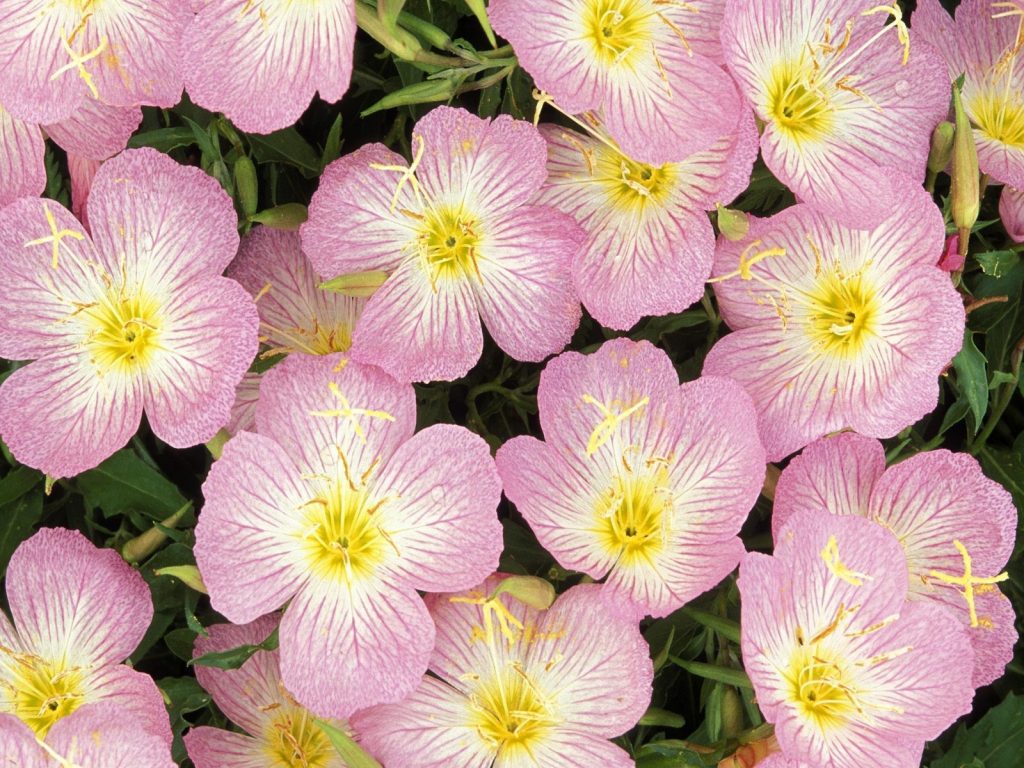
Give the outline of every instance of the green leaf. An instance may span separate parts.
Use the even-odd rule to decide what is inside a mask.
[[[970,768],[979,763],[986,768],[1020,768],[1021,756],[1024,752],[1024,695],[1010,694],[999,704],[987,712],[976,724],[969,728],[961,727],[957,732],[952,745],[945,755],[932,762],[930,768]]]
[[[313,148],[298,132],[295,128],[287,128],[266,135],[246,134],[255,158],[258,162],[281,162],[295,167],[307,178],[312,178],[322,173],[321,158]]]
[[[984,274],[997,278],[1002,277],[1020,262],[1020,256],[1017,252],[1009,250],[1001,250],[976,254],[975,256]]]
[[[208,666],[220,669],[236,669],[240,667],[255,653],[262,650],[275,650],[278,646],[278,629],[276,628],[265,640],[258,644],[246,644],[222,651],[207,653],[193,659],[189,665],[197,665]]]
[[[1020,454],[1012,451],[995,449],[986,446],[980,453],[978,457],[987,476],[1004,486],[1011,494],[1019,512],[1024,513],[1024,462]]]
[[[335,750],[343,759],[348,768],[382,768],[381,764],[366,752],[346,733],[342,730],[321,720],[316,720],[316,723],[327,736]]]
[[[332,162],[340,157],[342,144],[341,132],[343,121],[342,115],[340,113],[333,123],[324,146],[324,151],[321,158],[321,167],[324,168]]]
[[[685,723],[685,719],[682,715],[666,710],[655,707],[650,707],[640,719],[638,724],[646,726],[654,726],[676,728],[682,727]]]
[[[985,357],[975,345],[972,331],[965,330],[963,347],[954,359],[953,365],[957,373],[957,383],[961,397],[967,399],[976,427],[981,425],[988,408],[988,378],[986,369],[987,365]]]
[[[136,134],[130,138],[127,144],[128,148],[152,147],[162,152],[167,153],[175,149],[195,145],[198,139],[191,126],[175,126],[173,127],[161,128]]]
[[[106,518],[132,510],[139,511],[154,519],[161,519],[174,513],[188,502],[174,484],[127,448],[116,453],[95,468],[78,476],[77,483],[88,509],[100,508]]]
[[[42,489],[37,487],[42,477],[38,472],[23,467],[10,473],[0,481],[0,499],[4,499],[0,504],[0,573],[4,573],[9,559],[20,544],[32,534],[34,526],[41,520],[43,512],[43,496]],[[31,485],[26,484],[31,476]]]
[[[714,665],[702,662],[689,661],[670,655],[670,661],[693,675],[742,688],[752,689],[752,684],[746,673],[742,670]]]

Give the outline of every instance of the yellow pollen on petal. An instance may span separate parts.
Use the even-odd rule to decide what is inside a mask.
[[[358,417],[373,418],[394,423],[395,417],[386,411],[353,407],[336,383],[332,381],[328,385],[329,391],[339,404],[338,408],[313,411],[309,413],[314,416],[328,418],[342,418],[350,420],[353,429],[362,442],[366,442],[365,431],[360,422]]]
[[[316,724],[312,715],[304,710],[289,708],[269,719],[263,735],[263,750],[268,762],[264,764],[269,768],[327,768],[335,762],[336,754],[328,738],[321,728]]]
[[[81,242],[86,237],[83,233],[68,229],[62,229],[58,230],[55,218],[47,203],[44,203],[44,211],[51,234],[28,241],[23,246],[27,248],[40,245],[50,244],[52,249],[51,264],[53,270],[59,269],[59,257],[60,249],[64,248],[71,256],[75,256],[74,252],[62,242],[65,237]]]
[[[590,394],[582,394],[582,402],[596,407],[602,415],[602,419],[592,431],[587,443],[586,449],[587,455],[592,455],[614,435],[621,423],[633,415],[641,412],[649,402],[649,396],[643,396],[628,407],[616,399],[609,404],[602,403]]]
[[[87,62],[98,57],[107,49],[108,39],[104,36],[97,47],[90,51],[80,54],[71,47],[71,37],[62,34],[61,38],[62,46],[70,58],[70,62],[54,71],[50,78],[51,82],[66,72],[75,69],[90,91],[93,98],[98,99],[99,93],[92,79],[92,75],[85,66]]]
[[[958,587],[967,603],[971,627],[979,627],[980,623],[975,604],[975,595],[985,591],[993,585],[1010,579],[1008,573],[1004,572],[992,577],[980,577],[974,576],[972,559],[963,543],[957,539],[952,542],[963,559],[963,573],[960,577],[932,570],[929,577],[945,584]]]
[[[0,655],[7,657],[4,664],[13,672],[11,679],[0,682],[0,688],[4,689],[4,697],[8,702],[8,712],[15,715],[33,730],[39,739],[43,739],[54,724],[59,720],[75,711],[85,701],[84,674],[82,670],[69,667],[63,662],[49,662],[31,654],[20,653],[0,646]]]
[[[374,170],[399,173],[399,178],[390,202],[389,210],[395,212],[403,187],[408,183],[416,196],[423,203],[422,189],[415,174],[425,152],[425,141],[421,134],[413,134],[413,140],[415,147],[412,162],[407,166],[371,163],[370,168]]]
[[[862,586],[865,580],[873,580],[870,575],[851,570],[841,561],[837,540],[833,534],[829,539],[821,554],[822,559],[832,574],[854,586]]]

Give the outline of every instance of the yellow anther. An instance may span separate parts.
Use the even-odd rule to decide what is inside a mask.
[[[738,269],[728,274],[719,276],[708,281],[712,283],[720,282],[737,277],[747,281],[755,278],[750,268],[770,257],[786,255],[786,249],[779,247],[775,247],[758,250],[750,257],[749,254],[763,244],[761,240],[754,240],[740,254]]]
[[[973,575],[972,567],[972,560],[965,546],[958,539],[952,542],[962,557],[964,571],[962,576],[954,576],[934,570],[930,571],[930,576],[945,584],[960,587],[968,606],[971,628],[980,626],[975,603],[975,593],[984,591],[976,588],[986,585],[991,585],[1008,580],[1009,576],[1006,572],[990,577],[977,577]]]
[[[253,302],[258,302],[261,298],[271,291],[272,287],[272,283],[268,282],[261,288],[253,298]]]
[[[549,93],[533,88],[532,95],[536,102],[533,120],[533,125],[536,127],[539,123],[542,110],[545,105],[554,103],[553,97]]]
[[[328,385],[332,394],[339,403],[341,408],[316,411],[311,411],[310,415],[321,417],[348,418],[352,423],[353,429],[364,445],[366,441],[365,432],[357,419],[359,415],[391,422],[395,421],[395,417],[386,411],[357,408],[353,408],[336,383],[331,381]]]
[[[79,75],[89,89],[94,99],[99,97],[99,93],[93,81],[91,73],[84,66],[86,62],[99,56],[107,47],[108,38],[104,37],[96,48],[84,54],[80,54],[71,47],[68,36],[62,36],[61,41],[63,47],[71,59],[69,63],[56,70],[49,78],[51,82],[64,73],[73,69],[77,69]]]
[[[854,571],[848,568],[841,560],[836,539],[834,535],[829,538],[825,547],[821,552],[821,557],[830,571],[837,577],[854,586],[861,586],[865,580],[873,580],[870,575]]]
[[[52,267],[55,271],[59,267],[58,260],[59,250],[65,237],[69,237],[78,241],[84,240],[84,234],[68,229],[62,229],[58,230],[55,218],[48,205],[44,202],[44,212],[52,234],[24,243],[25,248],[48,243],[52,244]],[[65,245],[64,247],[72,257],[76,254]]]
[[[477,605],[481,606],[484,622],[484,632],[483,637],[489,645],[493,645],[495,638],[495,619],[497,623],[497,628],[506,639],[510,645],[515,644],[520,638],[525,625],[504,605],[499,596],[479,596],[455,597],[449,598],[450,602]],[[479,637],[479,628],[474,626],[472,633],[474,637]]]
[[[899,41],[903,46],[903,57],[902,62],[904,66],[908,62],[910,53],[910,38],[908,29],[903,19],[903,14],[902,10],[896,1],[889,5],[881,5],[873,7],[863,11],[861,15],[866,16],[880,13],[884,13],[892,16],[892,25],[896,28]]]
[[[601,412],[603,419],[595,428],[590,435],[586,448],[587,455],[592,455],[603,445],[608,441],[622,422],[641,409],[649,403],[649,397],[645,396],[631,406],[617,413],[608,406],[588,394],[584,394],[582,398],[583,402],[593,405]]]
[[[667,25],[680,41],[689,56],[693,57],[693,50],[682,29],[669,18],[660,12],[656,12],[656,16]]]
[[[401,174],[392,197],[389,208],[391,212],[395,211],[402,188],[408,182],[418,197],[420,196],[420,188],[415,173],[422,158],[425,150],[425,142],[421,134],[414,134],[413,139],[416,146],[412,161],[408,166],[392,165],[387,165],[371,162],[370,167],[375,170],[397,172]]]
[[[1010,1],[1004,2],[994,2],[990,5],[993,9],[1002,8],[1009,9],[991,15],[991,18],[995,19],[1014,16],[1024,16],[1024,7],[1018,2]]]

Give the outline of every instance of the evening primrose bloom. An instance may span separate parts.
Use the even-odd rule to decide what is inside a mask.
[[[175,768],[176,764],[171,757],[169,742],[155,735],[134,729],[126,718],[130,714],[112,704],[86,704],[56,724],[43,741],[37,740],[37,734],[11,715],[0,715],[0,752],[6,765],[22,768]]]
[[[765,719],[772,723],[783,756],[796,763],[817,768],[862,768],[866,766],[918,768],[925,741],[935,738],[970,707],[972,654],[965,630],[951,611],[928,601],[906,601],[908,584],[904,555],[896,538],[874,523],[858,517],[803,511],[794,513],[778,534],[773,557],[750,552],[740,566],[742,649],[744,664]]]
[[[463,427],[436,424],[415,434],[416,398],[412,385],[398,383],[379,370],[338,356],[316,357],[292,355],[265,374],[256,408],[257,433],[242,432],[228,441],[203,486],[205,502],[196,531],[196,559],[215,609],[235,623],[245,623],[288,604],[279,629],[281,678],[298,703],[320,716],[342,718],[365,706],[399,699],[413,690],[425,670],[434,641],[434,627],[417,590],[464,590],[494,570],[503,542],[496,512],[501,486],[486,442]]]
[[[380,144],[369,144],[327,166],[310,204],[308,221],[301,227],[302,245],[318,273],[328,277],[377,269],[390,275],[369,300],[353,336],[352,359],[379,366],[401,381],[453,380],[465,375],[478,360],[484,347],[480,318],[497,345],[515,359],[535,362],[563,349],[577,327],[582,313],[571,282],[570,265],[584,235],[570,215],[530,202],[546,178],[544,141],[535,126],[503,115],[488,121],[459,108],[437,107],[416,123],[412,136],[413,158],[409,163]]]
[[[1012,658],[1016,635],[1013,608],[997,585],[1009,577],[1002,572],[1013,550],[1018,516],[1009,492],[985,476],[974,457],[942,450],[920,453],[886,469],[884,447],[878,441],[848,432],[808,445],[782,472],[776,489],[772,525],[777,538],[791,516],[803,510],[824,510],[837,515],[857,515],[873,521],[896,537],[905,553],[909,574],[908,598],[947,606],[967,629],[974,652],[973,683],[976,688],[995,681]]]
[[[899,201],[900,190],[893,187],[886,168],[897,168],[914,178],[923,177],[933,128],[947,113],[950,86],[940,58],[926,46],[912,41],[896,2],[884,6],[876,0],[770,0],[763,2],[728,0],[721,34],[729,68],[765,126],[760,145],[767,167],[803,201],[849,225],[861,228],[876,226]]]
[[[574,286],[588,312],[606,328],[628,330],[642,318],[681,312],[703,296],[705,283],[711,272],[714,249],[714,232],[706,213],[719,203],[728,204],[746,187],[757,152],[757,135],[752,115],[746,114],[735,132],[717,141],[712,147],[677,162],[655,166],[641,163],[623,153],[593,116],[579,122],[588,135],[554,125],[540,126],[548,145],[548,178],[536,200],[573,216],[588,236],[572,263]]]
[[[0,211],[0,355],[12,360],[35,360],[7,377],[0,390],[0,434],[18,460],[56,477],[71,476],[94,466],[123,446],[137,429],[144,409],[154,434],[174,447],[187,447],[210,439],[228,420],[235,387],[256,354],[258,317],[251,298],[237,283],[219,276],[237,251],[236,216],[230,199],[216,181],[196,168],[180,166],[168,156],[151,149],[130,150],[105,163],[95,177],[88,202],[91,237],[68,211],[52,200],[21,198]]]
[[[262,357],[289,354],[325,355],[349,350],[354,329],[366,300],[319,288],[322,282],[302,250],[298,232],[258,227],[242,238],[239,253],[226,272],[226,276],[237,281],[254,297],[260,320],[260,341],[263,348]],[[248,372],[238,386],[231,418],[226,428],[232,434],[243,429],[255,430],[255,405],[262,373]]]
[[[752,397],[759,414],[759,429],[770,461],[778,460],[829,432],[849,428],[872,437],[889,438],[933,409],[938,399],[938,376],[961,347],[965,318],[962,302],[947,274],[936,265],[936,255],[942,252],[945,231],[942,216],[928,195],[915,182],[899,177],[892,179],[893,188],[901,188],[901,202],[877,228],[865,231],[844,226],[801,203],[767,219],[751,218],[748,234],[742,241],[719,240],[712,280],[724,320],[734,332],[718,340],[706,358],[703,373],[731,377],[740,382]]]
[[[964,76],[962,95],[963,105],[972,124],[980,169],[994,180],[1018,187],[1024,187],[1024,61],[1018,61],[1024,45],[1024,6],[1012,0],[965,0],[957,7],[955,21],[936,0],[920,0],[912,18],[914,35],[932,44],[942,55],[948,70],[948,81]]]
[[[197,105],[222,113],[243,131],[266,134],[295,124],[318,90],[324,101],[337,102],[347,91],[351,77],[356,26],[355,0],[323,0],[314,3],[285,0],[210,0],[201,5],[183,35],[183,65],[187,92]]]
[[[744,109],[737,88],[721,67],[722,55],[717,33],[723,10],[721,0],[686,2],[679,0],[491,0],[487,10],[494,29],[511,43],[524,69],[530,73],[538,87],[549,94],[563,111],[574,114],[600,110],[610,133],[627,155],[641,162],[655,164],[679,161],[708,147],[735,130]]]
[[[114,550],[98,549],[76,531],[45,527],[21,544],[11,558],[6,575],[6,588],[12,622],[0,612],[0,712],[19,718],[40,740],[47,737],[51,729],[86,705],[101,702],[120,709],[119,719],[134,729],[157,737],[168,747],[171,741],[170,725],[161,694],[151,678],[121,663],[134,651],[148,629],[154,611],[146,582]]]
[[[184,738],[189,757],[197,768],[224,768],[228,766],[245,766],[249,768],[278,768],[285,766],[316,768],[345,768],[346,764],[333,747],[313,715],[295,702],[282,683],[279,664],[279,651],[257,651],[238,669],[226,670],[200,664],[194,667],[199,684],[212,695],[215,705],[244,733],[204,726],[191,728]],[[242,645],[262,643],[277,626],[279,615],[266,615],[245,625],[218,624],[207,627],[208,636],[196,638],[195,655],[225,651]],[[328,723],[337,727],[344,727],[340,722]]]
[[[496,459],[507,497],[514,503],[542,544],[563,567],[606,580],[605,588],[614,599],[640,615],[665,616],[716,584],[735,568],[745,550],[737,535],[760,490],[765,474],[765,455],[757,436],[755,411],[749,397],[731,380],[709,376],[681,385],[668,355],[648,343],[616,338],[588,356],[569,351],[550,361],[541,375],[538,400],[544,442],[528,435],[514,438],[500,447]]]
[[[400,703],[369,708],[353,717],[352,724],[364,745],[387,765],[411,768],[480,768],[495,766],[586,768],[630,768],[635,763],[624,750],[607,740],[632,728],[650,703],[653,667],[648,648],[635,622],[616,614],[595,585],[578,585],[567,590],[545,611],[523,605],[506,594],[493,595],[502,578],[496,575],[469,593],[429,595],[427,601],[437,629],[437,643],[429,664],[434,676],[425,675],[416,690]]]
[[[181,35],[192,15],[187,3],[176,0],[150,0],[146,2],[109,2],[105,0],[0,0],[0,104],[19,119],[41,124],[55,123],[68,117],[90,100],[112,106],[135,107],[139,104],[172,107],[181,99],[183,79],[179,69]]]

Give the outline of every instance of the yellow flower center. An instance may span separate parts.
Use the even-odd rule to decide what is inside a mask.
[[[858,353],[871,335],[879,313],[878,302],[873,287],[863,275],[863,270],[847,275],[838,264],[823,270],[815,288],[811,290],[807,298],[808,325],[810,334],[817,347],[824,352],[841,357],[852,356]]]
[[[818,646],[801,645],[795,649],[787,674],[791,698],[802,715],[811,720],[822,730],[841,724],[859,709],[846,665],[842,660]]]
[[[84,702],[83,675],[80,670],[66,668],[62,665],[49,663],[35,656],[5,651],[13,658],[14,680],[4,686],[11,689],[8,701],[13,701],[13,710],[9,710],[33,730],[40,739],[44,738],[52,726],[59,720],[75,711]]]
[[[629,62],[636,54],[649,52],[652,39],[652,30],[648,20],[655,15],[641,0],[588,0],[582,12],[586,39],[590,42],[598,59],[607,65]]]
[[[436,206],[426,211],[417,242],[424,265],[434,286],[439,279],[458,279],[473,276],[480,278],[478,266],[478,248],[481,238],[476,219],[467,213],[462,206]]]
[[[810,59],[803,57],[799,60],[782,63],[774,68],[767,86],[768,113],[775,125],[791,139],[817,139],[826,134],[831,127],[833,111],[824,85],[813,85],[815,72]]]
[[[597,532],[601,542],[607,550],[619,556],[620,563],[629,564],[645,560],[665,546],[673,509],[673,502],[665,459],[648,460],[643,470],[633,468],[615,477],[611,485],[599,501],[597,509]]]
[[[269,759],[268,768],[327,768],[337,756],[326,735],[315,723],[311,715],[304,710],[293,710],[280,715],[272,720],[265,735],[265,753]]]
[[[675,164],[667,164],[657,167],[651,165],[639,163],[601,143],[597,149],[594,174],[605,190],[609,203],[617,209],[630,210],[644,209],[648,204],[657,205],[664,205],[671,193],[677,174]]]
[[[1024,147],[1024,98],[1015,90],[1010,91],[992,92],[984,93],[971,100],[967,110],[980,131],[988,137],[998,142],[1014,147]]]
[[[95,363],[103,370],[130,374],[146,366],[160,347],[159,341],[161,326],[160,308],[156,301],[140,291],[132,293],[123,288],[116,290],[111,290],[98,302],[79,308],[78,313],[88,328],[87,345]]]
[[[514,761],[518,756],[528,757],[532,752],[531,747],[544,738],[554,722],[547,707],[533,684],[522,670],[517,665],[512,670],[481,685],[470,697],[471,703],[472,725],[483,740],[496,751],[496,757]]]

